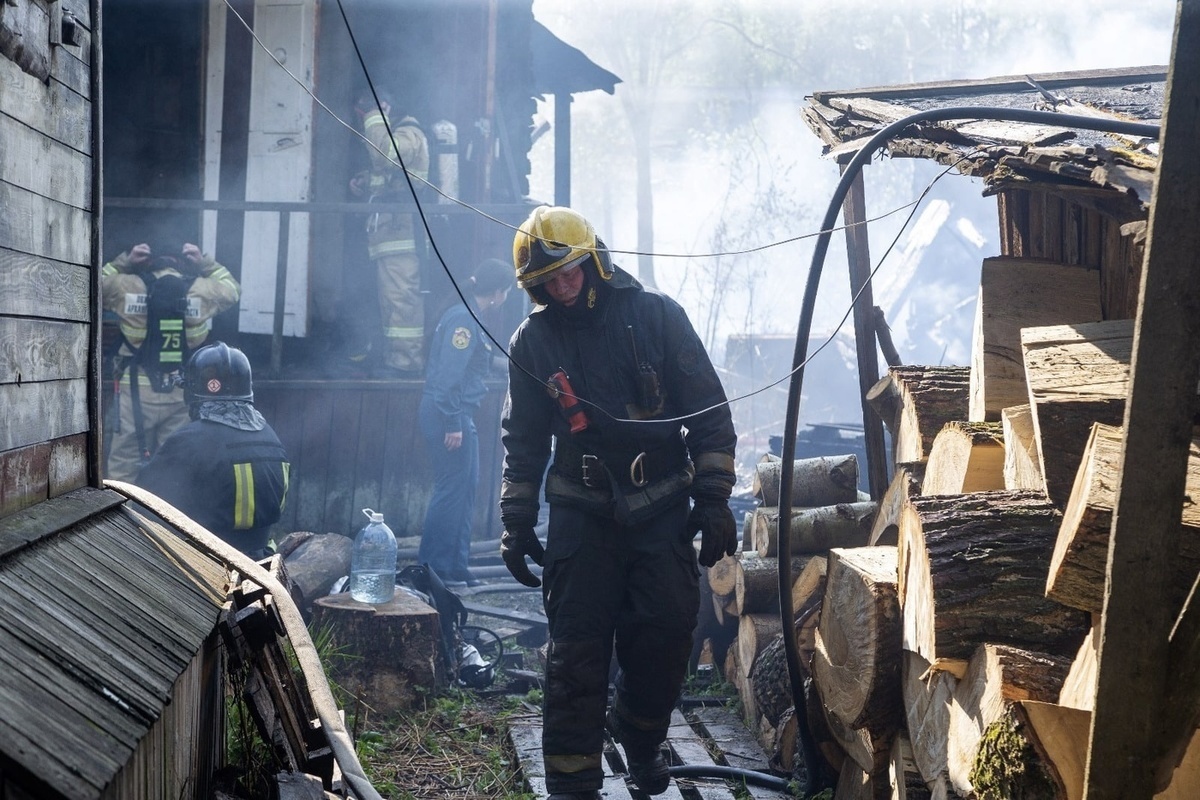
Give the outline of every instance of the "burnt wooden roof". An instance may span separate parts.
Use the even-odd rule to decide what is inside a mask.
[[[214,630],[225,597],[226,569],[171,533],[132,511],[118,493],[85,487],[0,520],[0,710],[0,761],[36,776],[64,797],[98,797],[122,768],[169,701],[174,684]]]
[[[1147,67],[1084,71],[814,92],[802,113],[805,121],[824,143],[828,156],[849,158],[866,139],[887,125],[917,111],[960,106],[987,106],[1052,111],[1081,116],[1097,116],[1155,124],[1161,122],[1167,67]],[[1033,182],[1049,182],[1082,189],[1124,192],[1143,206],[1149,206],[1158,142],[1059,126],[968,120],[915,125],[885,146],[890,155],[933,159],[984,179],[993,189]]]

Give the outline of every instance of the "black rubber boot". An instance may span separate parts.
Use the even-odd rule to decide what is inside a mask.
[[[601,796],[599,790],[586,791],[563,793],[555,793],[548,795],[547,800],[601,800]]]
[[[666,791],[670,782],[669,766],[660,749],[642,753],[632,752],[626,747],[626,758],[630,776],[639,789],[649,795],[658,795]]]

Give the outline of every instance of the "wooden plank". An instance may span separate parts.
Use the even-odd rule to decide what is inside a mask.
[[[49,496],[49,464],[51,448],[48,443],[39,443],[0,454],[0,518],[41,503]]]
[[[702,737],[695,732],[679,710],[675,709],[672,714],[668,735],[668,743],[676,761],[680,764],[688,766],[707,766],[716,764],[704,743]],[[702,800],[733,800],[734,795],[724,783],[708,783],[695,779],[691,779],[694,790]]]
[[[83,97],[90,97],[90,74],[91,32],[82,28],[78,30],[79,46],[54,46],[51,52],[51,78],[60,83],[72,91]]]
[[[547,797],[542,750],[542,727],[540,722],[514,723],[509,727],[509,738],[520,766],[526,787],[534,797]]]
[[[364,431],[364,420],[361,414],[362,396],[358,393],[343,392],[337,394],[331,409],[329,450],[327,458],[328,474],[325,496],[325,518],[334,531],[354,532],[367,521],[361,511],[361,507],[355,508],[352,503],[355,487],[358,440],[363,433],[373,435],[374,431]]]
[[[86,155],[91,155],[91,104],[89,100],[57,81],[51,81],[47,86],[6,58],[0,58],[0,95],[3,99],[4,112],[49,137]]]
[[[1125,442],[1111,536],[1107,589],[1102,620],[1096,706],[1091,722],[1085,798],[1150,798],[1157,768],[1156,747],[1168,682],[1168,640],[1174,617],[1163,582],[1144,578],[1167,572],[1178,546],[1185,475],[1200,366],[1200,283],[1195,280],[1195,254],[1200,248],[1200,226],[1195,226],[1194,211],[1200,204],[1200,153],[1194,146],[1200,134],[1200,51],[1186,44],[1200,39],[1200,4],[1179,2],[1160,144],[1161,152],[1140,291],[1128,403],[1125,410]]]
[[[331,440],[336,435],[343,435],[341,431],[334,431],[331,426],[333,401],[331,392],[315,391],[302,396],[300,463],[303,468],[297,470],[297,477],[293,486],[298,515],[302,518],[320,520],[320,525],[314,528],[318,531],[330,531],[351,534],[358,529],[340,530],[338,522],[327,519],[325,500],[329,484],[329,463],[328,458]]]
[[[0,452],[87,431],[87,381],[83,378],[35,383],[0,385],[0,409],[4,409],[3,424],[0,428]]]
[[[85,267],[22,253],[0,250],[0,313],[84,322],[90,321],[90,270]]]
[[[359,509],[368,507],[378,509],[382,507],[382,467],[384,460],[386,437],[382,433],[390,423],[387,418],[388,394],[381,391],[363,392],[360,418],[365,422],[357,437],[357,460],[355,470],[355,494],[352,508]]]
[[[87,377],[90,325],[70,322],[58,322],[21,318],[0,317],[0,384],[64,380]]]
[[[92,207],[90,170],[90,159],[81,156],[79,152],[51,139],[7,115],[0,112],[0,139],[7,145],[0,152],[0,180],[22,187],[42,196],[79,208],[88,209]]]
[[[92,219],[88,211],[45,198],[19,187],[0,183],[0,206],[6,210],[0,217],[0,248],[12,249],[28,254],[78,264],[88,264],[91,256]]]

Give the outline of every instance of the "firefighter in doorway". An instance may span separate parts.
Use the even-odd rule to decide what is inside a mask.
[[[737,549],[737,530],[728,502],[734,482],[735,433],[722,384],[684,310],[672,299],[646,289],[611,262],[609,252],[584,217],[565,207],[538,207],[520,227],[513,244],[517,281],[537,305],[512,337],[508,396],[502,421],[505,458],[501,491],[502,556],[513,576],[526,585],[539,586],[524,558],[544,566],[542,592],[550,629],[544,702],[543,748],[547,787],[553,800],[598,800],[603,781],[602,758],[610,659],[615,649],[618,668],[615,696],[606,724],[624,747],[631,777],[646,794],[662,794],[670,783],[661,747],[686,674],[699,604],[697,556],[691,539],[701,532],[700,565],[709,566]],[[545,551],[534,533],[543,473],[553,445],[553,460],[544,482],[550,520]]]
[[[101,276],[103,307],[117,315],[121,340],[114,363],[116,417],[106,473],[108,478],[130,482],[166,437],[189,420],[181,383],[183,367],[191,353],[204,344],[210,332],[212,317],[237,303],[241,288],[229,270],[201,252],[195,244],[184,244],[178,256],[153,253],[149,244],[140,243],[103,266]]]
[[[385,378],[420,378],[423,364],[424,309],[420,288],[420,264],[417,251],[414,218],[412,214],[381,211],[369,214],[367,224],[368,256],[376,264],[384,348],[376,375]],[[367,140],[371,167],[351,180],[350,189],[354,195],[367,197],[370,202],[389,203],[411,202],[412,197],[400,165],[404,165],[417,185],[428,176],[430,159],[427,139],[415,118],[405,115],[393,122],[389,95],[380,91],[378,106],[371,92],[358,96],[355,107],[362,121],[363,132]]]

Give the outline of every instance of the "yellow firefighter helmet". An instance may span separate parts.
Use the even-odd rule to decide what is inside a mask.
[[[582,264],[591,256],[601,279],[608,280],[613,274],[607,249],[598,237],[590,223],[578,212],[566,207],[542,206],[535,209],[517,231],[513,244],[513,259],[518,287],[528,290],[549,280],[556,271]]]

